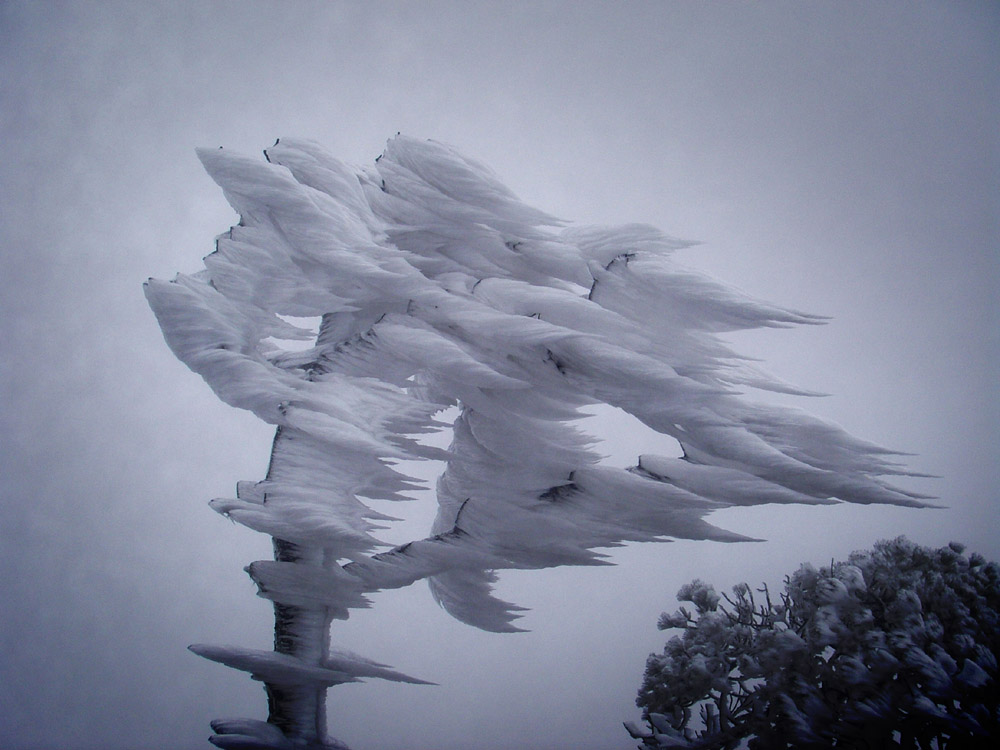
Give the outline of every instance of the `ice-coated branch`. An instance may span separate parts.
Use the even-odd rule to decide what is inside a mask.
[[[246,671],[266,683],[271,712],[267,725],[246,720],[219,723],[214,743],[223,747],[335,747],[325,736],[325,688],[364,676],[418,681],[357,657],[332,657],[328,642],[329,622],[369,603],[365,594],[429,578],[433,595],[454,617],[487,630],[512,631],[520,608],[491,596],[496,570],[607,563],[599,549],[629,542],[678,538],[738,541],[746,538],[707,523],[706,514],[734,504],[854,502],[921,506],[922,498],[886,483],[884,477],[906,473],[887,451],[802,412],[752,402],[742,392],[746,387],[799,392],[747,363],[718,337],[729,330],[821,323],[819,317],[770,305],[676,263],[674,252],[690,245],[648,226],[571,227],[519,201],[489,169],[438,143],[396,136],[371,168],[352,168],[311,142],[283,140],[266,150],[264,161],[214,149],[197,154],[241,219],[218,239],[201,272],[146,284],[146,294],[171,349],[227,403],[249,410],[277,428],[266,479],[238,484],[236,498],[211,501],[217,512],[275,538],[276,560],[252,562],[247,571],[276,609],[275,652],[197,645],[196,653]],[[596,403],[618,407],[683,446],[683,458],[643,455],[630,470],[605,467],[577,421]],[[426,537],[387,551],[376,535],[392,518],[369,507],[368,500],[399,501],[423,484],[399,471],[400,460],[444,460],[437,486],[438,515]],[[421,437],[447,427],[454,431],[450,449],[431,448]],[[453,425],[438,421],[448,407],[458,407]],[[319,319],[318,331],[295,324],[295,318]]]

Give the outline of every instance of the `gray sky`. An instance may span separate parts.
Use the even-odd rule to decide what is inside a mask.
[[[349,162],[368,164],[396,131],[443,141],[492,166],[525,201],[567,219],[591,223],[642,221],[705,244],[683,252],[685,261],[773,302],[834,317],[828,327],[746,334],[735,341],[786,380],[835,395],[799,404],[865,438],[914,454],[911,467],[943,478],[906,483],[939,496],[947,511],[851,506],[731,510],[712,520],[769,542],[740,545],[682,542],[621,549],[617,568],[504,573],[499,594],[531,608],[518,635],[484,634],[452,620],[434,605],[424,584],[376,595],[375,607],[333,627],[333,641],[442,686],[367,683],[331,689],[330,731],[359,750],[404,746],[420,750],[574,747],[589,750],[633,747],[619,722],[638,716],[633,704],[646,656],[666,639],[654,626],[681,584],[697,575],[727,587],[740,580],[778,582],[802,561],[824,562],[898,533],[935,546],[955,538],[999,560],[998,522],[1000,210],[1000,9],[987,2],[646,3],[32,2],[0,2],[0,120],[3,132],[0,293],[2,385],[0,571],[0,744],[7,748],[205,748],[211,717],[265,715],[261,685],[186,652],[186,644],[203,641],[269,648],[272,615],[241,567],[270,553],[267,538],[216,517],[205,502],[265,472],[271,430],[221,402],[169,352],[141,295],[142,280],[192,271],[235,217],[194,157],[193,147],[218,145],[255,154],[281,136],[312,137]],[[651,447],[646,435],[625,424],[610,458],[625,466]]]

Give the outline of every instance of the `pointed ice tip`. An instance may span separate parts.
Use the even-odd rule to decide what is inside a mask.
[[[766,542],[766,539],[747,536],[704,522],[707,527],[702,533],[702,539],[719,543],[757,543]]]
[[[531,632],[530,629],[525,628],[521,628],[509,623],[505,625],[491,628],[481,628],[490,632],[503,633],[516,633]]]
[[[712,537],[710,541],[727,544],[732,543],[761,543],[769,541],[764,538],[759,538],[747,536],[726,531],[726,536]]]
[[[800,311],[794,311],[795,313],[803,318],[802,323],[806,325],[825,325],[834,320],[832,316],[823,315],[799,312]]]
[[[399,680],[408,684],[418,685],[435,686],[440,686],[440,684],[435,682],[413,677],[407,675],[403,675],[407,678],[404,680]]]
[[[195,152],[196,156],[211,176],[212,172],[212,166],[220,164],[220,160],[224,161],[233,157],[233,152],[226,152],[226,155],[220,155],[224,150],[222,146],[214,147],[196,147]]]

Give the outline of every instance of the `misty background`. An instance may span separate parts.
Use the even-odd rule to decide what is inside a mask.
[[[0,337],[0,745],[6,748],[205,748],[212,717],[267,715],[262,685],[185,650],[194,641],[271,648],[273,615],[241,568],[271,555],[269,539],[213,514],[206,503],[265,473],[273,429],[222,403],[168,349],[142,296],[142,281],[197,270],[216,237],[238,219],[193,156],[197,145],[258,154],[282,135],[312,138],[349,163],[370,164],[395,132],[443,141],[487,164],[527,203],[566,219],[586,223],[645,222],[701,243],[677,258],[772,302],[832,317],[830,325],[728,337],[784,379],[831,397],[786,399],[879,444],[911,453],[910,468],[942,477],[900,483],[939,497],[943,510],[850,506],[732,508],[711,521],[767,542],[732,545],[697,542],[629,546],[612,553],[618,567],[502,572],[498,595],[532,609],[517,623],[533,632],[498,636],[456,622],[434,604],[424,583],[374,595],[375,606],[333,626],[332,642],[439,684],[438,688],[367,681],[330,690],[330,732],[358,750],[626,749],[635,746],[620,724],[639,715],[633,703],[647,655],[667,639],[655,622],[682,584],[697,576],[726,588],[739,581],[777,584],[803,560],[821,564],[900,533],[929,546],[955,540],[998,560],[1000,294],[1000,6],[990,2],[145,2],[0,1],[0,133]],[[609,460],[623,466],[658,448],[648,432],[620,418],[607,421]],[[413,518],[399,540],[424,535],[431,499],[402,510]]]

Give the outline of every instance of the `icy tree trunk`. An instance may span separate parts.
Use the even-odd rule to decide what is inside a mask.
[[[284,684],[264,682],[268,700],[268,722],[277,726],[293,742],[319,748],[325,745],[327,736],[326,721],[326,685]],[[307,664],[320,667],[329,656],[329,631],[332,618],[329,607],[317,606],[313,607],[295,606],[274,602],[275,625],[274,636],[274,652],[293,657]],[[325,552],[321,549],[296,545],[273,537],[275,561],[324,568]]]

